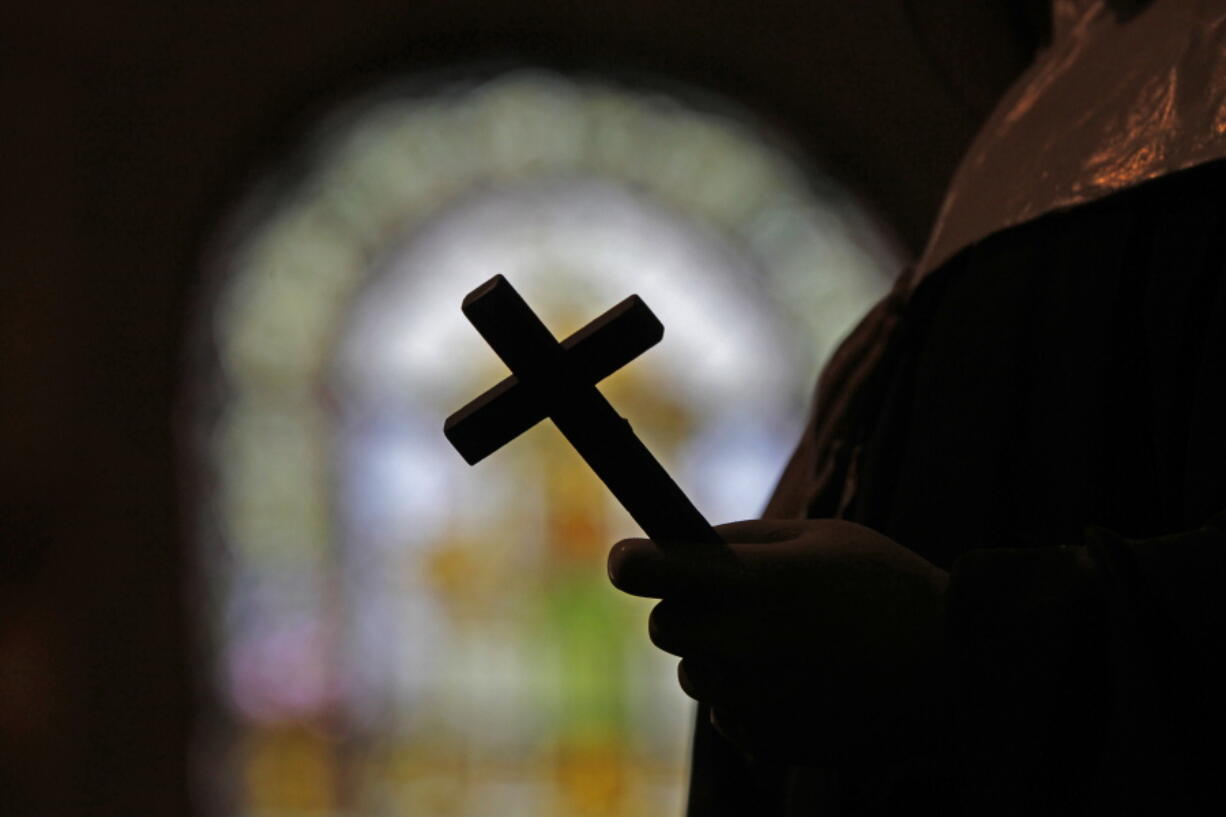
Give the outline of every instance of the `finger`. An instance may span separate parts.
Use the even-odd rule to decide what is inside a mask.
[[[680,657],[699,655],[710,655],[733,658],[742,658],[753,652],[751,639],[747,639],[742,615],[712,599],[704,602],[686,598],[682,600],[665,600],[655,606],[648,617],[648,634],[651,641],[657,648]]]
[[[709,711],[708,717],[713,728],[726,739],[744,748],[749,748],[746,744],[749,731],[747,723],[750,719],[743,714],[722,706],[717,709],[714,705]]]
[[[715,530],[724,542],[742,544],[759,544],[774,543],[793,540],[801,536],[803,532],[796,520],[768,519],[760,519],[744,520],[715,526]]]
[[[704,651],[699,649],[698,645],[706,640],[696,633],[697,626],[695,620],[701,616],[690,611],[676,609],[681,606],[677,602],[662,601],[653,608],[648,619],[648,633],[650,641],[659,649],[680,657],[691,656]]]
[[[734,705],[712,705],[709,714],[709,720],[714,729],[733,745],[756,758],[770,762],[794,762],[800,758],[794,757],[790,751],[792,742],[787,732],[771,729],[769,724],[765,723],[762,714],[755,708],[744,708]]]
[[[793,660],[803,662],[802,657],[797,655],[801,642],[797,637],[791,620],[771,614],[766,603],[755,597],[724,593],[716,596],[682,597],[662,601],[653,608],[648,620],[648,635],[653,644],[663,651],[682,657],[701,655],[741,662]]]
[[[726,701],[733,692],[728,689],[727,672],[716,662],[705,659],[690,657],[679,662],[677,671],[679,685],[686,695],[699,702],[709,704]]]
[[[608,575],[613,585],[624,592],[634,595],[655,598],[683,594],[724,592],[740,573],[733,561],[732,552],[723,550],[697,553],[684,553],[673,550],[666,552],[649,539],[624,539],[614,545],[608,557]]]

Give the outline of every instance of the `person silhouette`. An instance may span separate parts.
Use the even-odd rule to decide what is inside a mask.
[[[1221,124],[1226,88],[1226,2],[1059,0],[1052,4],[1052,40],[990,116],[956,174],[924,254],[839,348],[820,379],[813,416],[762,518],[715,528],[728,546],[720,558],[643,539],[619,541],[609,553],[609,578],[626,593],[661,599],[649,618],[649,638],[679,658],[680,686],[700,703],[691,782],[690,815],[1222,813],[1226,796],[1217,783],[1223,725],[1226,535],[1226,129]]]

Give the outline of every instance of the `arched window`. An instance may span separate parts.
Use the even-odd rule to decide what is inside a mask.
[[[647,606],[608,587],[603,562],[609,543],[638,531],[547,423],[470,470],[441,436],[442,418],[506,374],[458,310],[464,293],[496,273],[506,274],[560,337],[636,291],[666,324],[665,341],[601,386],[705,514],[715,523],[758,514],[800,428],[819,360],[884,287],[897,261],[854,199],[823,177],[804,171],[778,142],[731,109],[706,97],[527,70],[472,81],[392,87],[357,101],[322,125],[304,147],[239,206],[208,260],[217,283],[206,332],[213,356],[198,414],[199,455],[209,477],[202,501],[201,562],[218,715],[201,736],[206,785],[249,815],[632,815],[680,813],[690,709],[675,683],[675,663],[649,646],[644,631]]]

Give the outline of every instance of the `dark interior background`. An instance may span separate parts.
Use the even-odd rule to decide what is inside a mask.
[[[763,117],[868,199],[913,252],[919,249],[956,161],[996,96],[1027,60],[1035,44],[1016,2],[971,0],[704,3],[697,0],[505,0],[280,2],[220,0],[208,3],[88,2],[33,3],[15,0],[0,10],[0,155],[4,158],[3,271],[0,275],[0,508],[0,810],[13,815],[163,815],[191,813],[185,749],[193,715],[190,522],[174,433],[183,348],[197,290],[199,250],[237,193],[332,104],[389,77],[457,64],[537,62],[566,70],[649,72],[709,88]]]

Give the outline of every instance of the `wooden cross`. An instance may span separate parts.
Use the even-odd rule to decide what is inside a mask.
[[[499,274],[469,293],[463,301],[462,312],[513,373],[448,418],[443,433],[470,465],[477,462],[547,417],[551,420],[649,537],[663,544],[680,542],[716,545],[722,540],[636,435],[597,389],[596,384],[661,340],[664,327],[638,295],[631,296],[559,343],[507,280]]]

